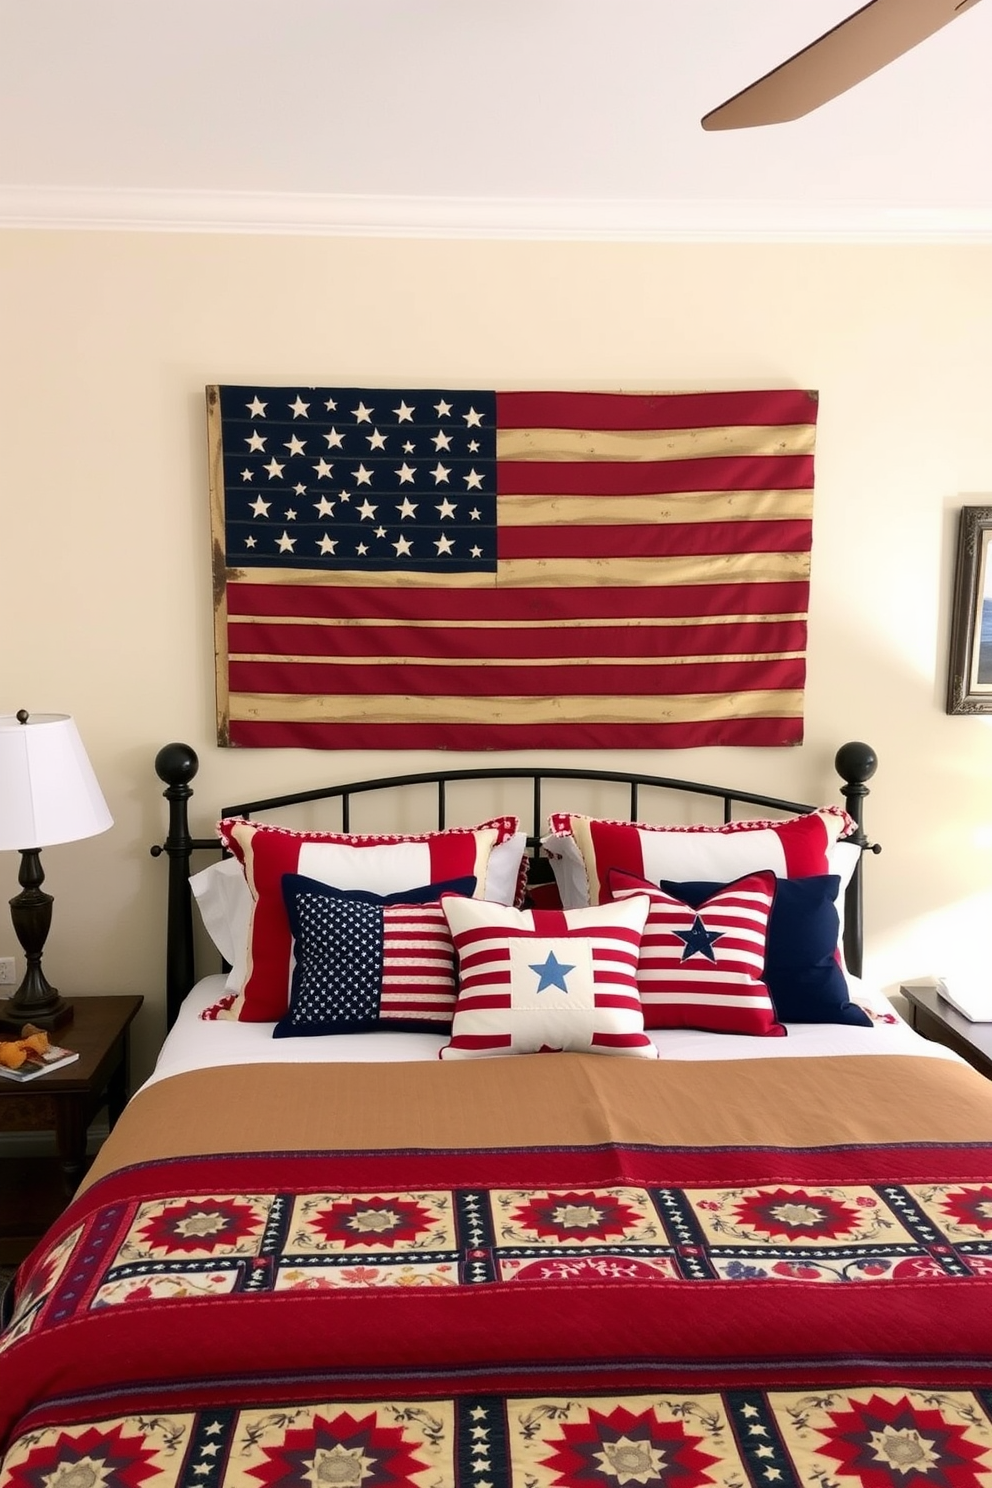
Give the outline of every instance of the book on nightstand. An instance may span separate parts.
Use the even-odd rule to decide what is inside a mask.
[[[951,984],[945,978],[936,978],[936,988],[939,995],[967,1019],[973,1022],[992,1022],[992,979],[984,979],[972,981],[956,978]]]
[[[16,1070],[0,1064],[0,1076],[18,1082],[29,1081],[78,1060],[79,1053],[60,1046],[50,1045],[44,1054],[30,1053],[22,1064]]]

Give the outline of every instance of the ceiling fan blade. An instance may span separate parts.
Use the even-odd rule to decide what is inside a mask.
[[[805,115],[865,79],[974,6],[980,0],[870,0],[867,4],[745,89],[703,117],[702,127],[709,131],[752,127],[791,120]]]

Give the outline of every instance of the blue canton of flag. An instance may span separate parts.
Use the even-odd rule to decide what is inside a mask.
[[[288,1023],[301,1029],[326,1029],[332,1025],[340,1031],[375,1028],[379,1011],[383,966],[383,906],[346,899],[335,900],[319,893],[296,892],[294,921],[297,931],[297,961]]]
[[[226,522],[226,563],[232,569],[391,570],[496,572],[496,414],[495,393],[350,389],[301,389],[290,402],[285,389],[225,386],[220,391],[224,435],[223,464]]]

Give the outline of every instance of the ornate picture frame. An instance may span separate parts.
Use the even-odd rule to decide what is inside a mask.
[[[992,713],[992,559],[989,552],[992,539],[992,506],[970,506],[961,508],[959,516],[958,542],[951,619],[951,632],[946,712],[950,714],[969,715]]]

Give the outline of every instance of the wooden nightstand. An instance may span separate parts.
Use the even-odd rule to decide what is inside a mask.
[[[137,995],[75,996],[73,1020],[59,1027],[55,1039],[80,1053],[79,1060],[22,1085],[0,1078],[0,1131],[7,1133],[54,1132],[57,1156],[48,1158],[10,1158],[0,1161],[0,1264],[12,1265],[22,1258],[67,1203],[87,1168],[87,1131],[97,1113],[106,1105],[111,1128],[120,1114],[127,1099],[129,1028],[144,999]]]
[[[940,996],[934,985],[904,985],[899,989],[909,1005],[909,1022],[922,1035],[955,1051],[984,1076],[992,1079],[992,1023],[974,1022],[966,1018]]]

